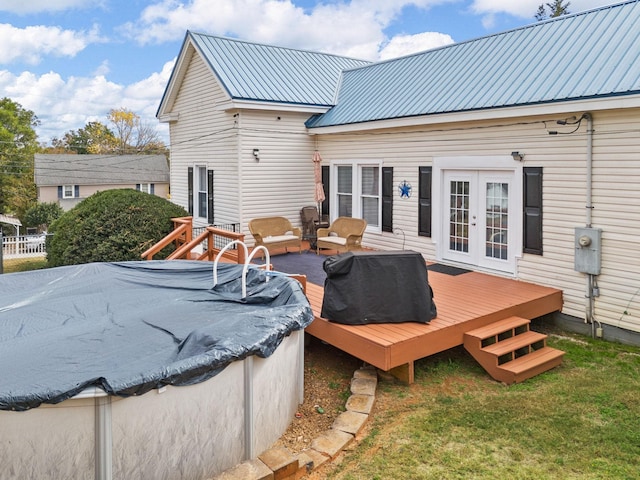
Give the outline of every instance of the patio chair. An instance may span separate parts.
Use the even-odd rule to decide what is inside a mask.
[[[361,249],[362,238],[368,222],[363,219],[348,217],[339,217],[327,228],[321,228],[317,229],[316,252],[318,255],[321,248],[330,249],[342,252],[357,250]]]

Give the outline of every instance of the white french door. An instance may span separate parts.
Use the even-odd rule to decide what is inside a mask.
[[[444,216],[441,234],[443,259],[503,271],[513,271],[515,261],[514,240],[514,212],[510,211],[514,202],[513,171],[444,170],[443,175],[442,207]]]

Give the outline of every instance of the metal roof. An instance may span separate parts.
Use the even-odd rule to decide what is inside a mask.
[[[188,32],[187,37],[191,39],[200,53],[218,77],[222,85],[233,99],[321,106],[333,106],[338,84],[343,70],[368,64],[366,61],[322,53],[253,43],[198,33]]]
[[[165,155],[97,155],[83,154],[79,155],[69,154],[36,154],[34,158],[35,168],[35,182],[37,186],[78,185],[92,185],[123,184],[129,185],[137,183],[169,183],[169,168]]]
[[[400,58],[345,71],[335,107],[323,114],[310,118],[307,127],[321,127],[414,116],[456,112],[634,94],[640,92],[640,2],[636,0],[580,13],[560,17],[513,30]]]

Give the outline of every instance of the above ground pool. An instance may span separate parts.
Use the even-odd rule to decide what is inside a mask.
[[[243,265],[219,264],[214,288],[211,262],[183,261],[154,261],[146,262],[94,263],[0,276],[0,478],[110,478],[197,479],[210,477],[266,449],[286,428],[302,398],[303,364],[303,330],[313,319],[313,313],[298,282],[281,274],[246,267],[246,286],[242,286]]]

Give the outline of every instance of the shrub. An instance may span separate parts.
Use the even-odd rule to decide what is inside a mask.
[[[99,192],[87,198],[65,213],[51,225],[49,232],[54,234],[47,240],[47,258],[48,266],[72,265],[92,262],[141,260],[141,254],[168,234],[173,229],[171,218],[189,215],[183,208],[159,197],[131,189],[117,189]],[[170,245],[154,256],[154,260],[166,258],[174,249],[174,245]]]
[[[25,213],[24,222],[27,227],[35,227],[40,231],[47,230],[48,226],[65,212],[56,202],[46,202],[44,203],[39,203],[33,207],[29,208]]]

